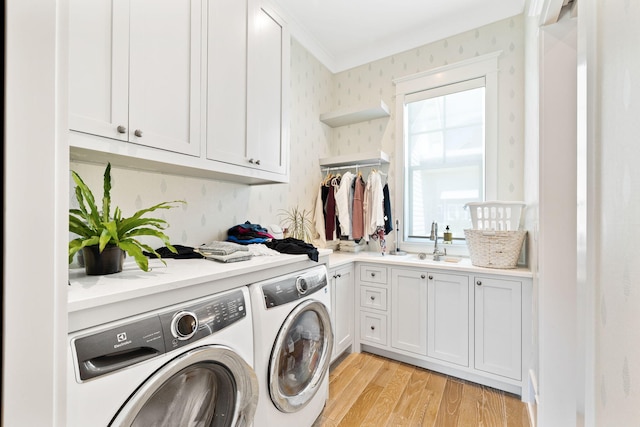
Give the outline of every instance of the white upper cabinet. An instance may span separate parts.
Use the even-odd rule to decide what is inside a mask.
[[[275,13],[256,3],[254,7],[250,9],[249,24],[248,57],[247,120],[247,146],[249,162],[261,169],[283,174],[287,172],[289,147],[288,122],[288,96],[290,61],[290,44],[288,32],[284,23]]]
[[[208,129],[207,144],[207,157],[214,160],[279,174],[286,174],[288,167],[288,125],[287,98],[290,47],[288,33],[282,20],[274,13],[264,8],[257,0],[217,0],[209,3],[207,125]]]
[[[129,22],[128,1],[100,0],[70,0],[69,5],[69,123],[70,129],[95,135],[128,141],[128,82],[129,60],[128,44],[129,36]]]
[[[70,128],[77,131],[189,155],[200,155],[203,129],[201,73],[202,69],[202,4],[200,0],[183,1],[155,0],[118,1],[108,0],[71,0],[69,10]]]
[[[285,24],[277,15],[255,0],[69,0],[69,117],[71,159],[80,161],[102,163],[110,162],[116,166],[253,184],[289,182],[289,127],[288,106],[290,38]]]
[[[202,106],[203,92],[201,84],[202,64],[202,0],[183,1],[167,0],[131,0],[130,4],[129,107],[129,140],[135,143],[191,155],[200,155],[202,131]]]
[[[247,33],[248,5],[247,0],[215,0],[208,3],[208,26],[207,55],[208,67],[207,78],[208,82],[207,99],[207,125],[208,131],[206,148],[207,158],[238,165],[248,166],[246,135],[247,117],[246,113],[247,79]]]

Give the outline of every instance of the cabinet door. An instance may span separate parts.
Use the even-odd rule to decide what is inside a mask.
[[[289,54],[290,50],[288,32],[282,20],[275,14],[256,2],[255,7],[250,9],[249,22],[247,93],[247,149],[250,165],[256,168],[286,175],[288,165],[288,153],[289,149],[288,138],[288,74],[290,66]]]
[[[391,280],[391,347],[419,354],[426,355],[427,325],[427,284],[426,273],[422,271],[412,270],[392,269]]]
[[[329,276],[332,286],[332,316],[334,331],[334,343],[332,359],[338,356],[350,347],[353,342],[354,312],[354,300],[355,290],[353,267],[349,266],[330,271]]]
[[[170,0],[134,0],[130,4],[129,140],[134,143],[191,155],[200,155],[203,131],[203,98],[201,82],[202,66],[202,41],[203,31],[202,12],[203,4],[201,0],[174,1]]]
[[[430,272],[428,276],[428,347],[427,356],[464,366],[469,366],[469,311],[470,305],[469,276],[436,273]]]
[[[207,76],[207,158],[236,165],[249,166],[246,140],[247,114],[247,31],[248,9],[247,0],[211,0],[208,7]]]
[[[521,302],[522,284],[518,281],[496,279],[484,277],[475,277],[475,368],[484,371],[518,380],[521,380],[521,335],[522,315]]]
[[[99,0],[69,0],[69,129],[100,136],[127,141],[128,116],[129,20],[129,1]]]

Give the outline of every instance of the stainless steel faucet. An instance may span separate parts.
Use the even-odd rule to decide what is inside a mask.
[[[431,229],[430,240],[434,240],[433,260],[436,261],[440,261],[440,258],[442,255],[446,255],[446,248],[444,252],[441,252],[438,247],[438,226],[437,222],[433,221],[431,227]]]

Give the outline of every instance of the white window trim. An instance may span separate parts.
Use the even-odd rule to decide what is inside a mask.
[[[498,125],[498,58],[503,51],[497,51],[492,53],[479,56],[466,60],[392,80],[396,87],[396,114],[395,118],[396,128],[396,169],[397,173],[396,180],[395,217],[404,220],[404,190],[405,182],[404,171],[405,157],[404,140],[405,104],[412,94],[463,81],[485,77],[485,200],[497,200],[497,169],[498,155],[497,151]],[[429,252],[433,244],[428,244],[405,241],[402,223],[395,242],[402,250],[413,252]],[[468,255],[466,244],[460,243],[446,246],[452,255]],[[456,230],[456,235],[460,236],[463,230]],[[440,230],[444,230],[445,223],[439,226]]]

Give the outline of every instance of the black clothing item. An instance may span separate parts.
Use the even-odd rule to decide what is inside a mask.
[[[155,251],[163,258],[186,259],[204,258],[200,253],[195,252],[193,247],[184,246],[180,245],[172,245],[177,251],[177,253],[173,253],[166,247],[161,247]],[[144,255],[150,258],[157,258],[155,254],[149,252],[143,251]]]
[[[269,242],[264,243],[266,246],[281,253],[292,254],[307,254],[311,260],[318,262],[319,258],[319,252],[314,246],[301,240],[293,238],[286,238],[284,239],[275,239]]]
[[[393,226],[391,212],[391,206],[389,192],[388,184],[385,184],[383,188],[383,207],[385,223],[384,228],[384,234],[386,235],[393,231]]]

